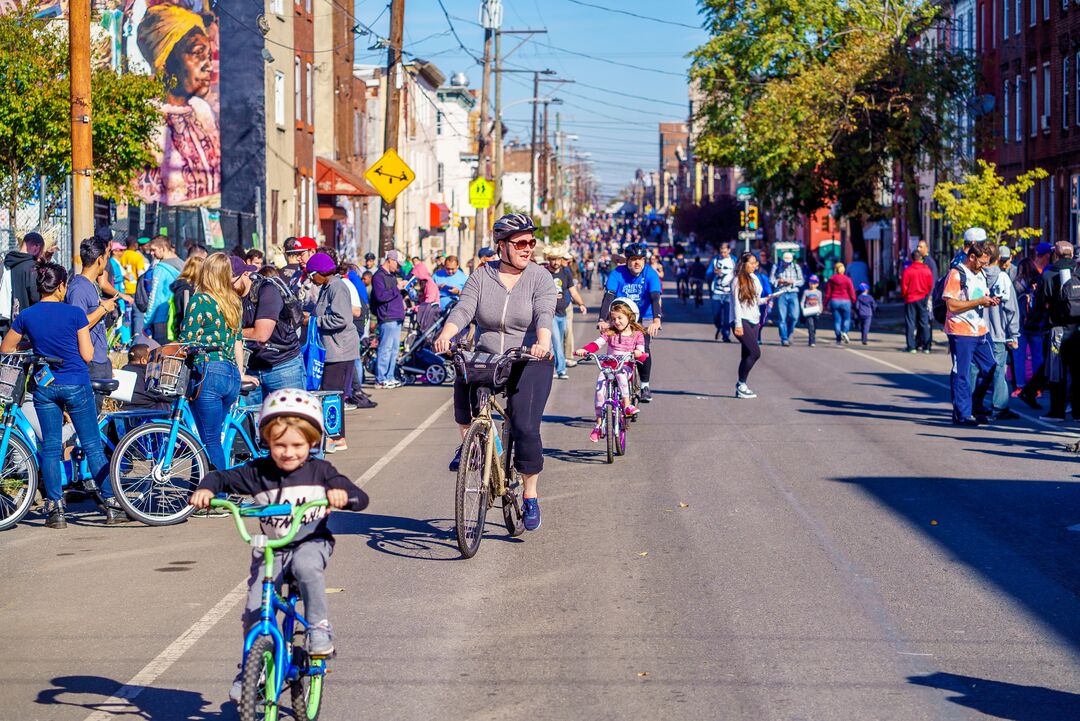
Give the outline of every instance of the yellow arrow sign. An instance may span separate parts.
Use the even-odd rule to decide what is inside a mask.
[[[469,185],[470,203],[474,208],[481,209],[490,207],[494,199],[494,194],[495,190],[492,182],[482,177],[478,177]]]
[[[392,203],[396,198],[416,177],[414,172],[400,157],[392,147],[385,152],[383,156],[369,167],[364,176],[372,186],[381,196],[386,203]]]

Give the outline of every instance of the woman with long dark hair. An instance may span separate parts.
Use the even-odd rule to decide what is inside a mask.
[[[755,398],[756,394],[746,385],[751,370],[760,357],[761,353],[758,341],[759,326],[761,318],[762,292],[762,284],[755,272],[759,264],[755,254],[746,251],[741,256],[735,272],[735,278],[732,288],[732,306],[734,310],[734,333],[742,347],[735,396],[743,399]]]
[[[34,406],[41,427],[42,441],[40,468],[46,496],[46,527],[65,528],[66,524],[60,469],[62,455],[63,415],[68,414],[106,506],[106,524],[111,525],[125,521],[127,517],[113,498],[108,478],[108,463],[104,453],[97,421],[97,410],[88,367],[94,353],[87,316],[81,309],[64,302],[68,287],[68,274],[62,266],[47,262],[36,265],[36,282],[41,301],[21,311],[0,345],[0,353],[15,353],[24,337],[28,337],[33,353],[61,359],[63,364],[48,367],[52,381],[38,381],[33,394]]]

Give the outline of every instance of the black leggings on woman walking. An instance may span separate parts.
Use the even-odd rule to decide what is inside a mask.
[[[738,371],[739,383],[745,383],[751,370],[758,360],[761,354],[758,342],[758,325],[742,319],[742,335],[737,337],[741,345],[741,359]]]

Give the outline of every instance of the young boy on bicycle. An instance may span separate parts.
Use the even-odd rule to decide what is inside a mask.
[[[263,443],[269,450],[269,456],[252,460],[236,468],[208,473],[191,497],[190,504],[198,509],[208,508],[211,500],[219,493],[251,496],[257,505],[282,504],[298,505],[324,497],[333,508],[361,511],[369,504],[367,494],[338,472],[330,462],[310,457],[311,450],[320,443],[323,435],[322,406],[318,398],[308,392],[295,389],[282,389],[269,394],[261,408],[259,430]],[[327,525],[328,508],[313,508],[301,521],[303,525],[292,543],[275,552],[275,580],[279,587],[286,574],[297,586],[304,605],[304,616],[310,624],[308,632],[308,652],[314,656],[328,656],[334,651],[326,598],[325,569],[334,546],[334,538]],[[252,559],[248,598],[242,620],[245,634],[258,620],[261,604],[263,562],[261,553],[255,553]],[[261,533],[271,538],[283,538],[292,524],[291,516],[260,517]],[[239,701],[243,679],[239,673],[230,690],[230,698]]]

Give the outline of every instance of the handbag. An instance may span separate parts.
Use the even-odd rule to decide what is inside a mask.
[[[513,364],[511,360],[504,355],[490,353],[478,351],[465,351],[454,355],[455,370],[458,378],[468,385],[478,385],[499,388],[504,387],[509,380]]]
[[[312,391],[320,389],[325,366],[326,349],[323,343],[314,317],[309,319],[306,341],[301,350],[305,368],[307,390]]]

